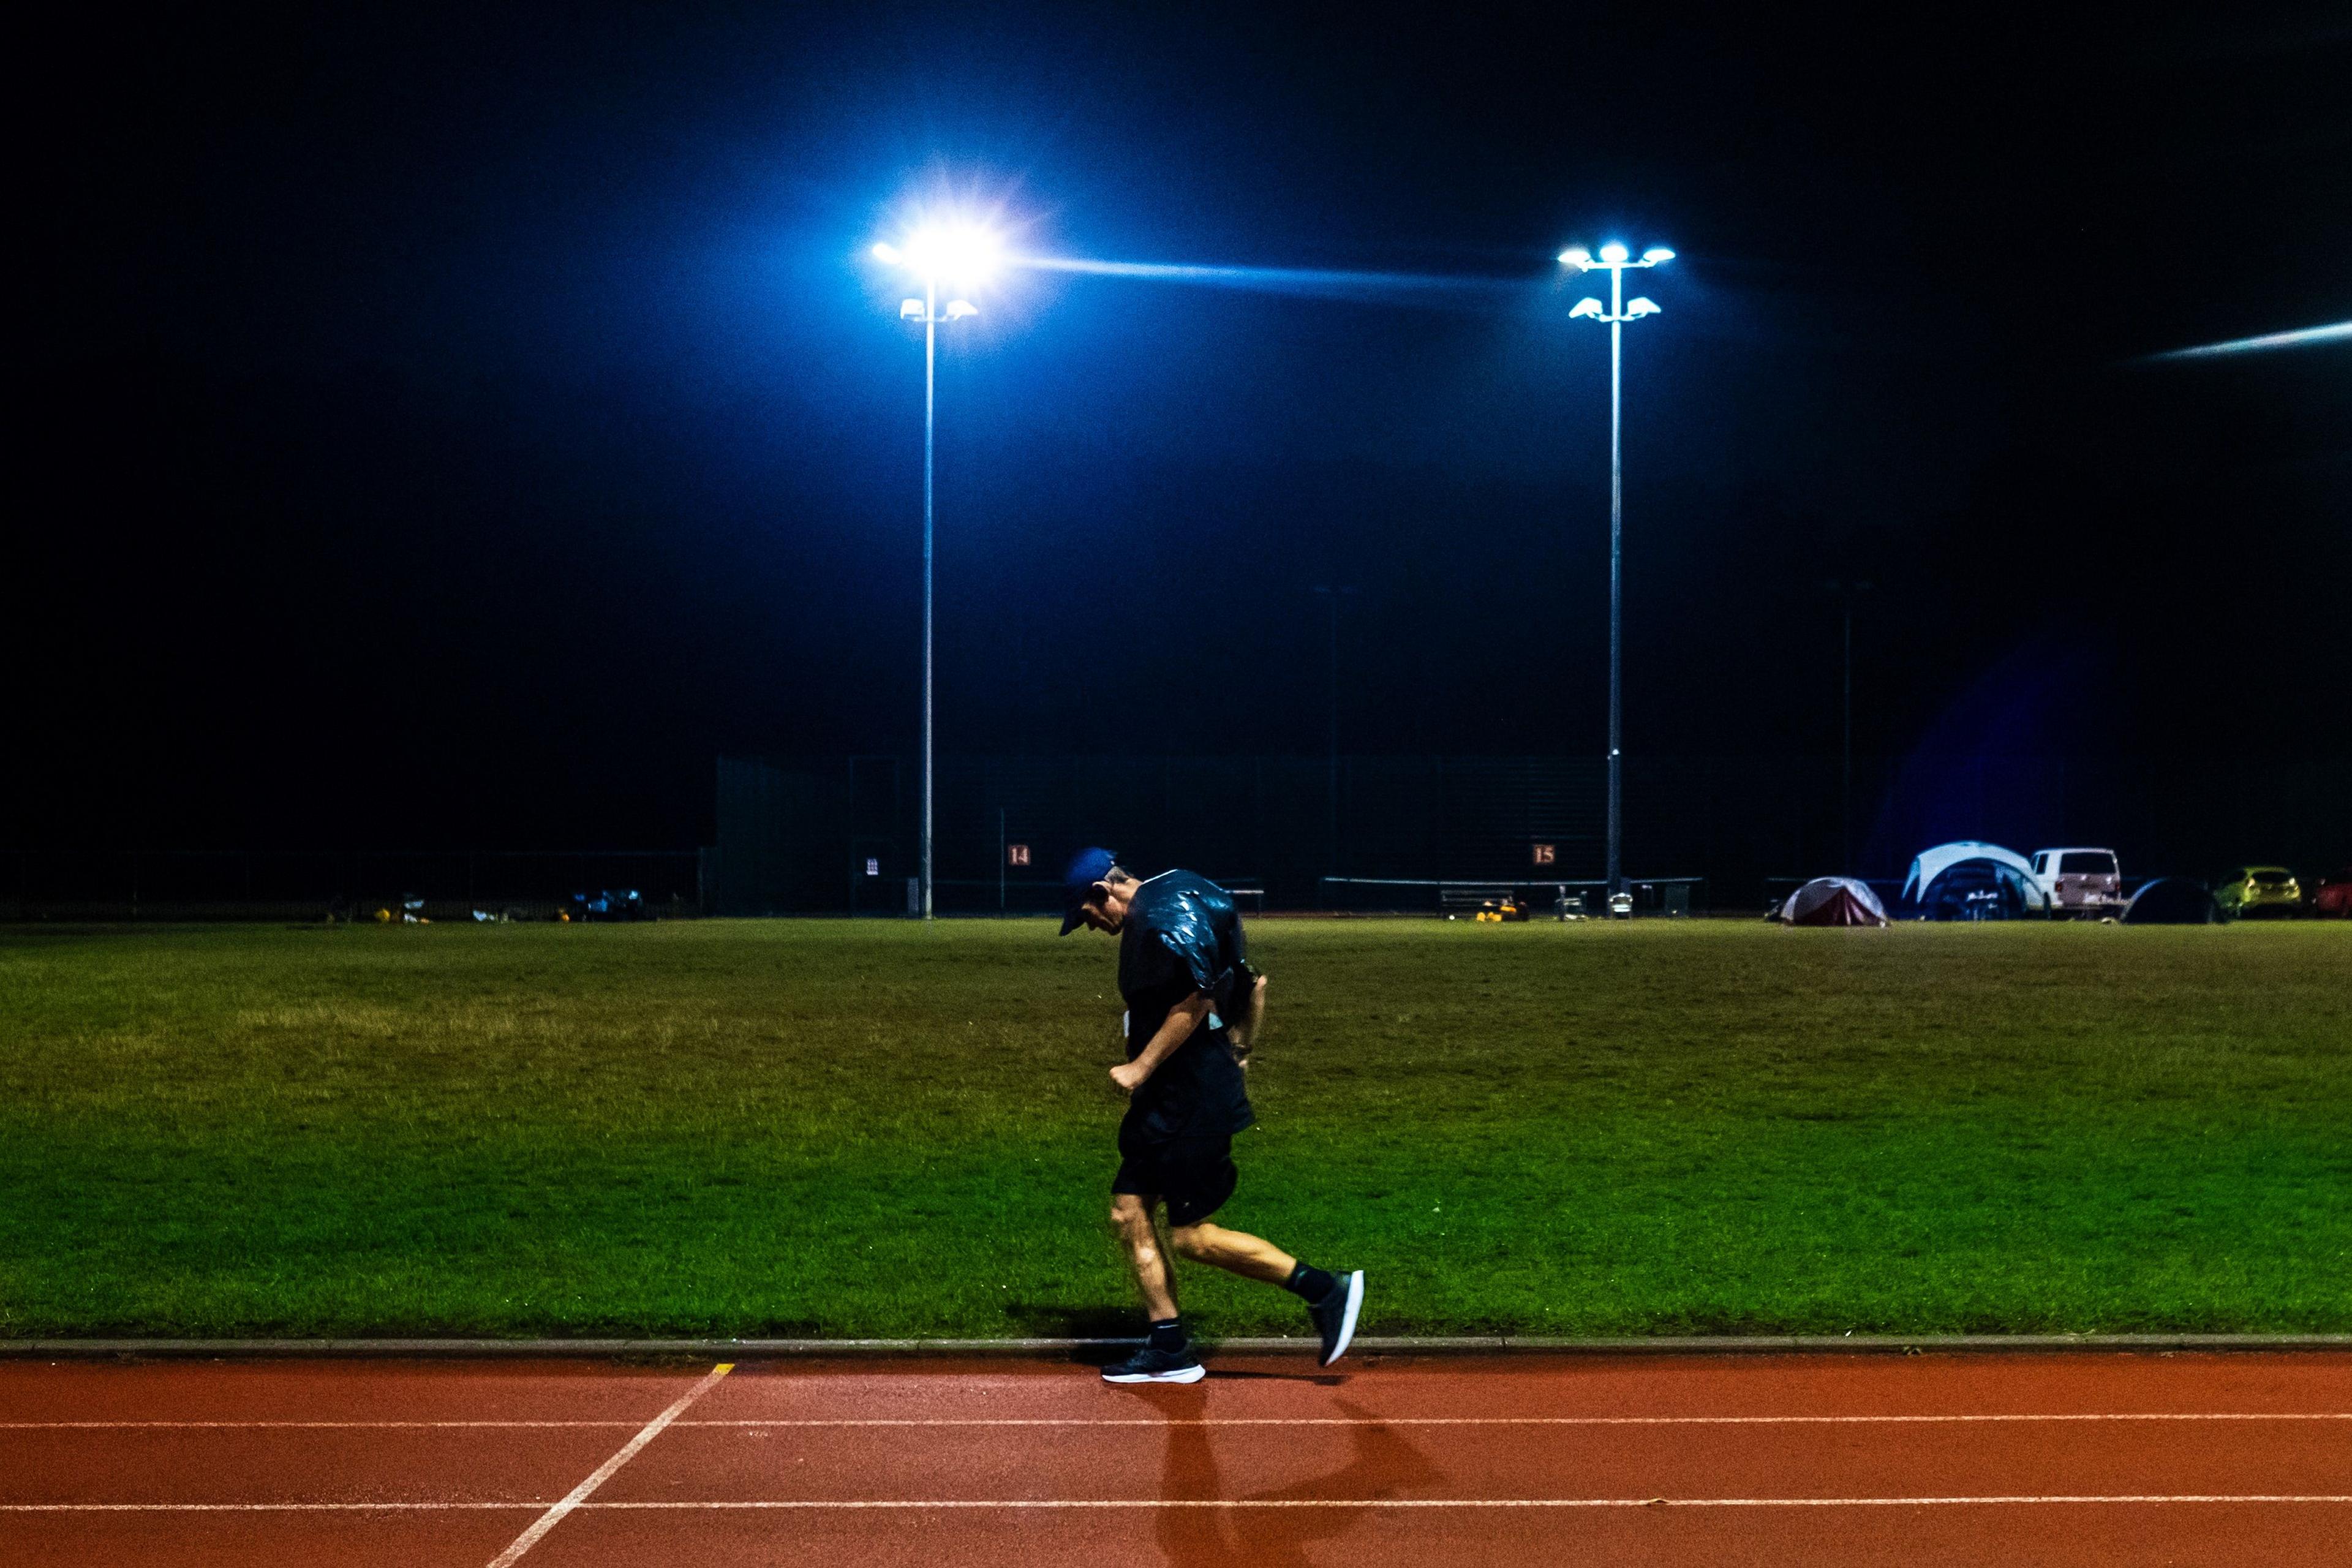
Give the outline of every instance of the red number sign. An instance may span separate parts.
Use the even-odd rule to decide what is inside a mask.
[[[1556,846],[1549,843],[1537,843],[1532,845],[1533,864],[1539,866],[1549,866],[1556,863]]]
[[[1031,863],[1031,853],[1029,845],[1015,843],[1007,845],[1007,862],[1010,867],[1028,867]]]

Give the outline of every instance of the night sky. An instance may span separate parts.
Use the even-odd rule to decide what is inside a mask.
[[[1551,261],[1564,243],[1671,245],[1679,259],[1637,282],[1665,309],[1626,332],[1628,750],[1769,756],[1837,745],[1837,578],[1875,583],[1856,618],[1857,748],[1892,755],[2000,711],[2004,747],[2352,757],[2352,345],[2150,363],[2158,351],[2352,319],[2352,31],[2343,8],[1897,9],[1862,27],[1766,6],[1699,26],[1639,5],[1536,7],[590,5],[117,11],[25,49],[14,502],[7,530],[8,846],[688,846],[709,839],[714,754],[910,751],[916,718],[922,363],[893,278],[865,254],[926,204],[996,214],[1024,254],[1388,275],[1264,289],[1012,270],[944,347],[939,388],[940,744],[952,751],[1319,751],[1325,731],[1327,584],[1346,584],[1340,725],[1349,751],[1600,753],[1605,709],[1608,335],[1566,313],[1588,289]]]

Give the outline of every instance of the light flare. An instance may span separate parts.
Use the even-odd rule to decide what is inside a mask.
[[[2167,361],[2216,356],[2310,346],[2334,342],[2352,341],[2352,320],[2316,327],[2278,332],[2177,350],[2147,356],[2151,361]]]
[[[1387,300],[1436,305],[1481,296],[1490,299],[1524,293],[1530,286],[1527,279],[1474,276],[1319,268],[1298,268],[1128,261],[1054,256],[1008,257],[1008,266],[1044,271],[1367,301]]]

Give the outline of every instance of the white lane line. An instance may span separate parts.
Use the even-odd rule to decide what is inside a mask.
[[[698,1503],[654,1501],[590,1504],[595,1508],[646,1510],[677,1509],[780,1510],[1147,1510],[1169,1508],[1235,1509],[1408,1509],[1431,1510],[1539,1509],[1904,1507],[2076,1504],[2352,1504],[2352,1495],[2088,1495],[1852,1498],[1439,1499],[1034,1500],[716,1501]]]
[[[2352,1494],[2103,1494],[2099,1495],[2007,1495],[1831,1498],[1305,1499],[1163,1500],[1143,1499],[1076,1500],[704,1500],[580,1501],[573,1510],[888,1510],[1248,1509],[1376,1509],[1426,1510],[1532,1509],[1948,1507],[1974,1506],[2235,1504],[2352,1504]],[[148,1512],[226,1513],[520,1510],[538,1506],[530,1503],[396,1501],[389,1502],[173,1503],[0,1503],[0,1513]]]
[[[355,1501],[344,1502],[165,1503],[26,1503],[0,1504],[0,1512],[16,1513],[143,1512],[188,1513],[488,1510],[524,1511],[540,1510],[542,1505],[535,1501]]]
[[[639,1424],[625,1419],[535,1420],[295,1420],[257,1419],[236,1420],[155,1420],[0,1421],[0,1430],[90,1429],[116,1430],[239,1429],[454,1429],[632,1428]]]
[[[587,1505],[610,1510],[703,1509],[708,1510],[1144,1510],[1168,1508],[1242,1509],[1603,1509],[1662,1507],[1770,1508],[2076,1504],[2352,1504],[2352,1495],[2211,1495],[2149,1494],[2146,1495],[2049,1495],[1857,1498],[1764,1498],[1439,1499],[1024,1500],[709,1501],[706,1502],[629,1501]]]
[[[2081,1414],[1676,1416],[1309,1417],[929,1418],[751,1418],[684,1421],[678,1425],[699,1427],[929,1427],[1417,1426],[1733,1426],[2141,1421],[2352,1421],[2352,1413],[2136,1413],[2132,1414]]]
[[[806,1418],[678,1419],[672,1426],[698,1428],[1333,1426],[1592,1426],[2101,1422],[2352,1422],[2352,1413],[2125,1413],[1776,1415],[1394,1417]],[[0,1430],[454,1429],[627,1428],[635,1424],[625,1420],[252,1420],[0,1421]]]
[[[584,1503],[604,1483],[731,1371],[734,1363],[720,1363],[640,1430],[562,1500],[551,1506],[488,1564],[488,1568],[509,1568],[565,1517]]]

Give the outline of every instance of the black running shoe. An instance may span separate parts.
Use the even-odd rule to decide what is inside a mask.
[[[1205,1368],[1189,1345],[1180,1352],[1159,1350],[1146,1344],[1124,1361],[1103,1368],[1102,1380],[1119,1384],[1152,1383],[1188,1384],[1199,1381],[1205,1375]]]
[[[1321,1338],[1321,1365],[1329,1366],[1345,1354],[1352,1340],[1357,1325],[1364,1293],[1364,1273],[1359,1269],[1339,1277],[1333,1289],[1321,1302],[1309,1307],[1309,1312]]]

